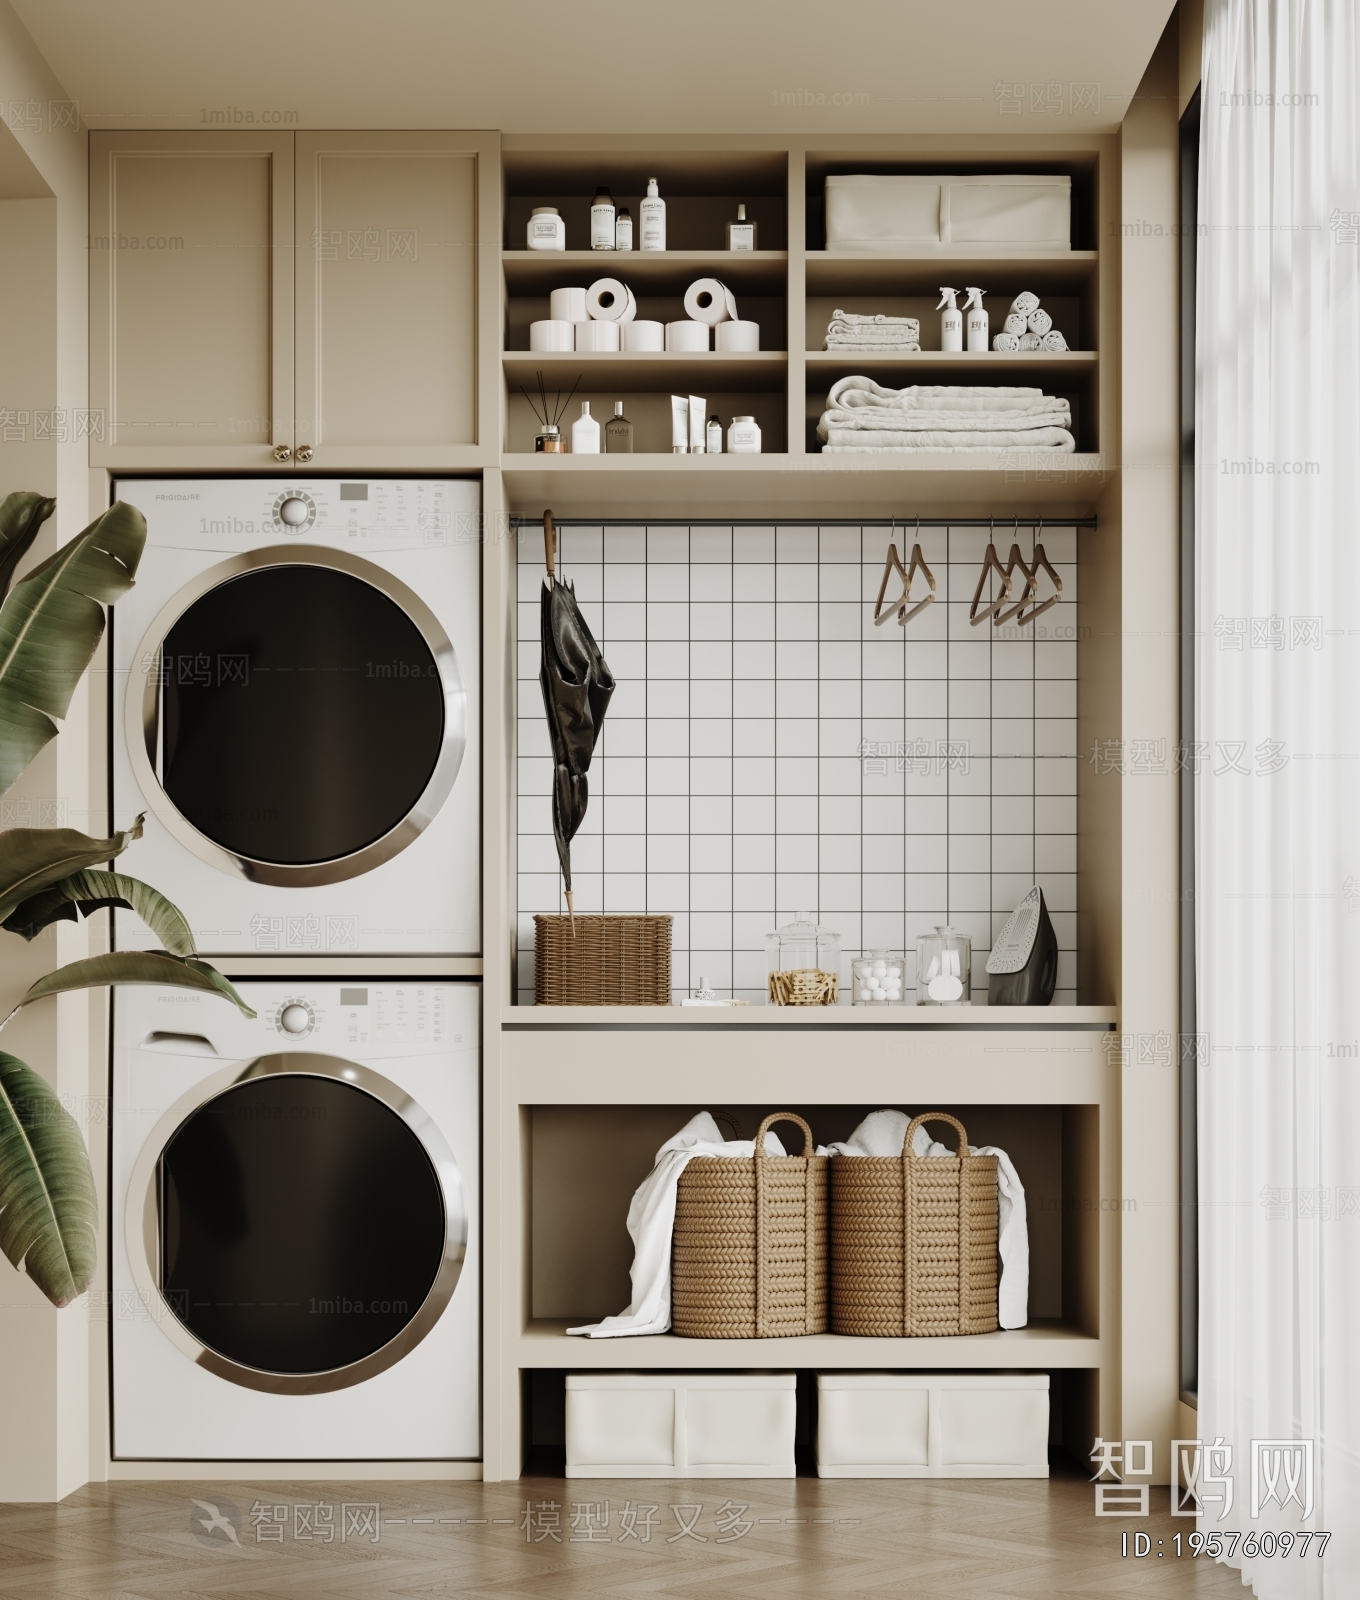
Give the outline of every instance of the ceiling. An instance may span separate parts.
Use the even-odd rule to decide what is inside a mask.
[[[948,5],[862,0],[848,8],[804,0],[689,0],[680,14],[651,0],[515,0],[502,4],[419,0],[13,0],[14,9],[91,127],[260,126],[317,128],[456,127],[531,133],[827,134],[921,132],[1027,136],[1043,133],[1109,131],[1119,124],[1171,11],[1172,0],[958,0]]]

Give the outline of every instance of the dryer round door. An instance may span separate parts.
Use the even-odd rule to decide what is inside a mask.
[[[455,1290],[467,1247],[467,1212],[461,1177],[449,1146],[422,1108],[388,1079],[362,1066],[330,1056],[299,1052],[264,1057],[213,1075],[166,1113],[138,1159],[128,1195],[127,1242],[135,1278],[171,1339],[198,1363],[242,1386],[282,1393],[318,1393],[350,1386],[384,1370],[410,1351],[434,1325]]]
[[[142,642],[124,703],[127,747],[140,786],[152,810],[183,845],[224,870],[273,885],[313,886],[352,878],[391,858],[421,834],[451,791],[465,752],[467,697],[453,646],[424,601],[382,568],[346,552],[280,546],[236,556],[203,573],[162,609]]]

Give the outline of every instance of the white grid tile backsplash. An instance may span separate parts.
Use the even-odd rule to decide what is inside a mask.
[[[985,1003],[990,943],[1033,882],[1042,885],[1060,944],[1057,1003],[1076,1003],[1076,530],[1046,527],[1041,540],[1063,583],[1062,601],[1027,628],[971,626],[967,617],[988,537],[987,528],[921,528],[918,539],[937,581],[937,600],[905,628],[871,621],[890,532],[889,525],[559,525],[559,573],[570,582],[618,683],[589,774],[590,808],[571,849],[577,911],[672,913],[675,999],[704,975],[712,987],[758,1004],[766,1001],[764,935],[803,912],[841,932],[844,1000],[850,957],[877,947],[908,952],[908,984],[914,983],[915,937],[948,920],[974,940],[973,1004]],[[551,759],[538,679],[542,530],[536,523],[519,528],[518,1001],[533,1003],[533,913],[565,911],[551,829]],[[997,528],[1002,561],[1015,538],[1030,561],[1035,529]],[[897,529],[904,561],[917,534]]]

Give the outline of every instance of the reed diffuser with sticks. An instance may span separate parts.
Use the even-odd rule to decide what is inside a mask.
[[[533,411],[539,426],[535,441],[535,453],[566,453],[566,446],[560,428],[560,419],[579,385],[579,374],[566,396],[562,397],[560,390],[556,391],[551,406],[547,398],[542,370],[536,373],[538,388],[537,400],[520,385],[521,391]]]

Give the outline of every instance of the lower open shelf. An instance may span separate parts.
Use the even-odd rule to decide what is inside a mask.
[[[1060,1321],[1033,1321],[1024,1328],[977,1335],[936,1338],[870,1338],[828,1334],[791,1338],[747,1339],[695,1339],[666,1334],[637,1337],[598,1339],[566,1335],[566,1321],[536,1319],[528,1323],[514,1346],[513,1364],[522,1369],[704,1369],[749,1368],[858,1369],[1013,1368],[1035,1370],[1100,1367],[1101,1339]]]

